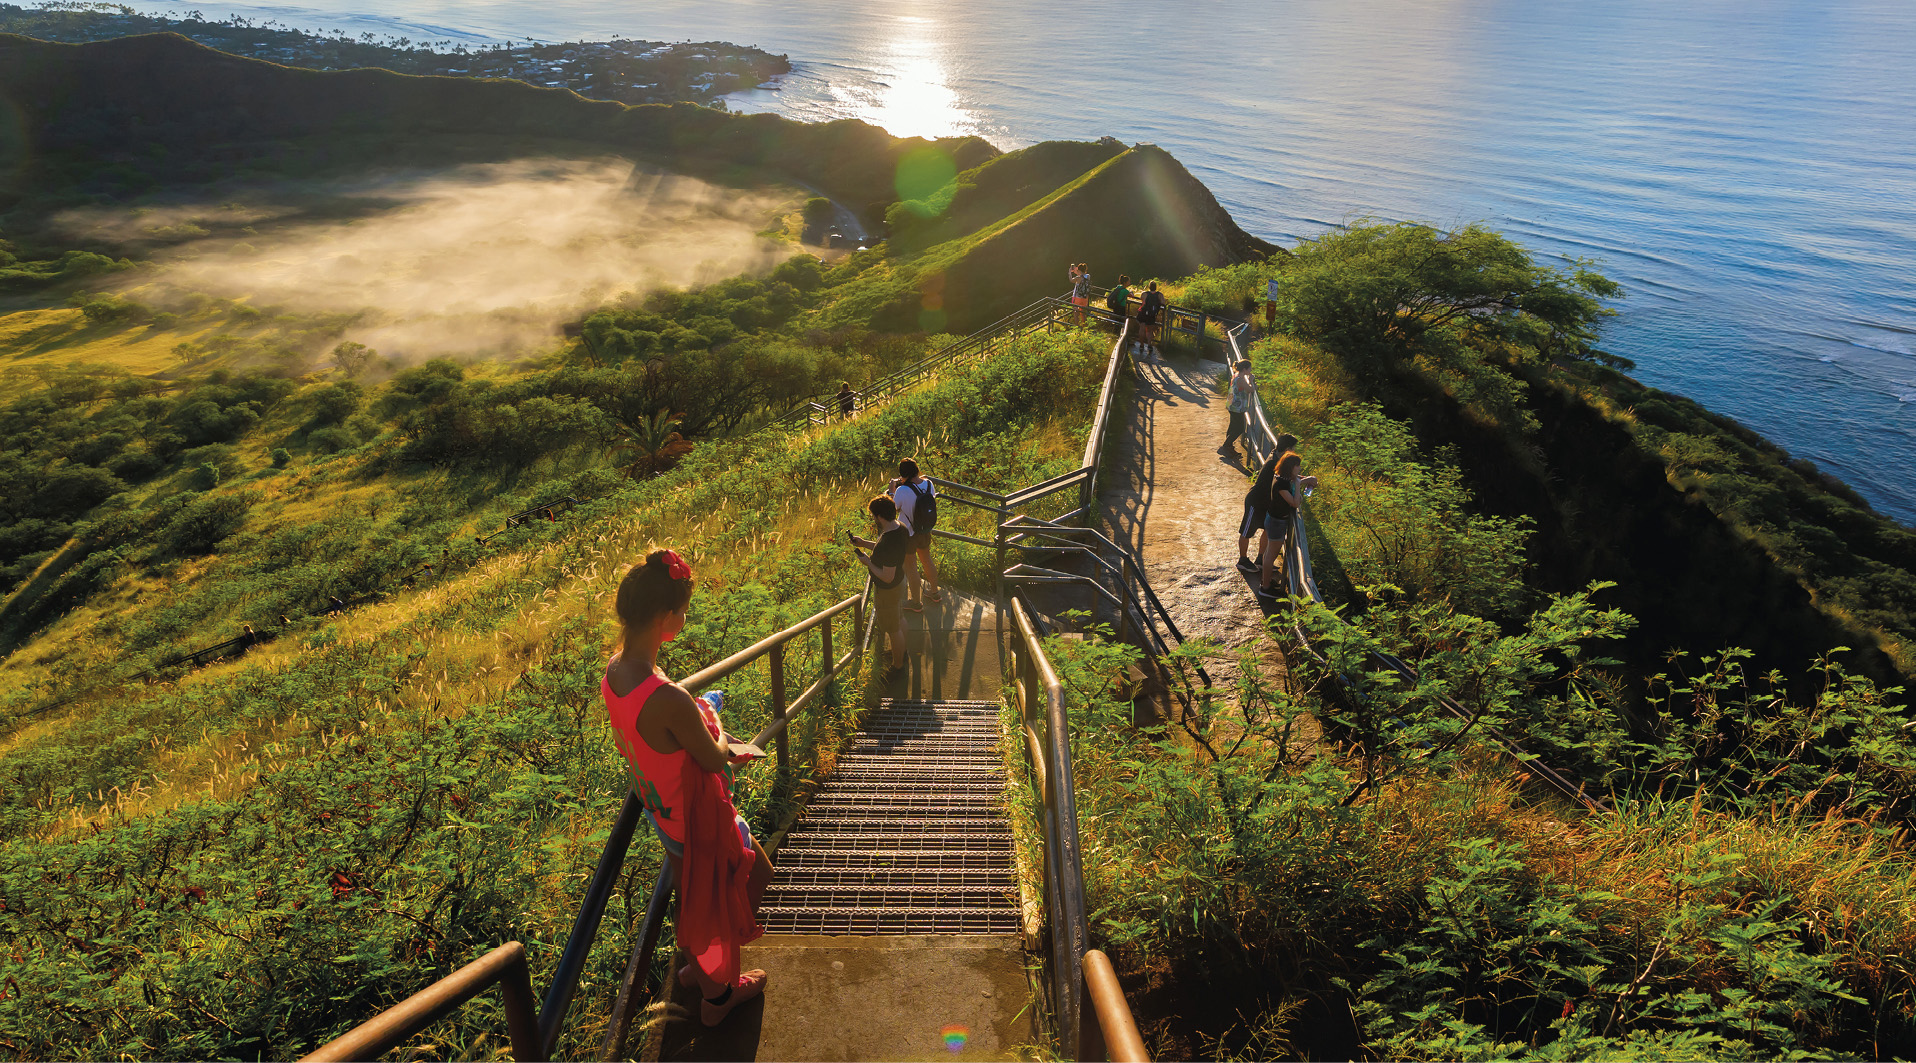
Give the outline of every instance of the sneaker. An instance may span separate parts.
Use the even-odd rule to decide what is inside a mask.
[[[703,1025],[710,1027],[718,1025],[739,1005],[762,995],[767,981],[766,971],[756,969],[742,972],[731,990],[728,998],[722,1004],[716,1004],[709,1000],[701,1000],[701,1018]]]
[[[1248,572],[1259,571],[1261,567],[1258,563],[1252,561],[1247,558],[1241,558],[1236,562],[1236,566],[1239,570]]]
[[[935,589],[924,595],[923,601],[934,604],[938,604],[942,603],[944,599],[941,591]]]
[[[1276,600],[1279,596],[1277,591],[1273,588],[1261,586],[1256,592],[1258,597]]]
[[[916,599],[908,599],[904,604],[904,608],[910,611],[923,613],[924,609],[924,604],[920,601]]]

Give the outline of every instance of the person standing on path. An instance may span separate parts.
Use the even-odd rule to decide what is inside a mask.
[[[930,545],[937,518],[936,486],[922,475],[915,459],[902,460],[898,466],[899,476],[890,482],[891,495],[898,509],[899,518],[911,533],[910,548],[905,564],[909,589],[904,605],[906,609],[922,613],[925,601],[935,604],[943,601],[937,580],[937,570],[932,558]],[[921,585],[929,585],[929,590],[921,591]]]
[[[1140,334],[1140,347],[1146,352],[1161,358],[1162,353],[1158,346],[1161,325],[1159,318],[1166,305],[1165,297],[1159,292],[1157,282],[1149,282],[1147,290],[1141,298],[1137,317]]]
[[[1229,422],[1224,442],[1218,449],[1218,453],[1236,456],[1235,442],[1245,435],[1248,415],[1255,398],[1255,381],[1251,374],[1251,362],[1247,359],[1241,359],[1235,363],[1234,372],[1231,378],[1227,407]]]
[[[1106,302],[1107,309],[1115,316],[1118,329],[1121,333],[1130,313],[1130,293],[1128,288],[1129,276],[1121,274],[1117,285],[1107,293]]]
[[[1073,305],[1078,308],[1076,323],[1081,326],[1084,322],[1090,299],[1091,280],[1087,263],[1077,263],[1072,265],[1068,273],[1072,285],[1070,298]]]
[[[1279,553],[1286,552],[1298,507],[1301,488],[1297,480],[1302,459],[1293,451],[1286,451],[1278,458],[1271,484],[1265,524],[1266,533],[1260,560],[1261,575],[1259,595],[1263,597],[1278,597],[1273,583],[1273,563]],[[1279,565],[1280,570],[1288,566]]]
[[[621,644],[603,672],[601,690],[618,746],[626,758],[637,793],[680,864],[678,942],[693,961],[676,973],[679,984],[700,989],[702,1024],[714,1027],[737,1006],[763,993],[768,978],[763,970],[740,971],[740,948],[763,934],[755,915],[773,872],[771,861],[733,806],[727,780],[729,766],[754,758],[750,752],[735,754],[713,706],[670,680],[656,664],[659,649],[683,629],[694,587],[691,569],[675,551],[655,550],[627,572],[616,591],[615,610],[622,627]]]
[[[902,603],[905,590],[904,566],[909,550],[910,532],[898,521],[897,505],[891,497],[882,494],[872,499],[867,507],[879,536],[875,542],[846,533],[855,548],[855,555],[871,574],[874,594],[875,633],[890,640],[890,669],[887,680],[904,669],[906,654],[905,629]],[[857,547],[872,550],[870,557],[860,552]]]
[[[1260,570],[1260,563],[1249,559],[1248,548],[1252,536],[1261,533],[1264,528],[1276,467],[1282,455],[1294,449],[1298,441],[1296,436],[1287,433],[1278,437],[1273,452],[1260,469],[1257,477],[1244,499],[1244,514],[1239,527],[1239,558],[1236,564],[1239,571],[1256,572]],[[1260,560],[1263,555],[1264,546],[1260,543]]]
[[[855,413],[857,393],[850,386],[848,381],[841,381],[841,387],[836,396],[837,402],[842,418],[848,419]]]

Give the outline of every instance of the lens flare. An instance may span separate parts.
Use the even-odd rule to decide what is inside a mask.
[[[961,1052],[969,1041],[969,1028],[959,1024],[951,1024],[943,1027],[941,1031],[943,1041],[947,1050],[955,1054]]]

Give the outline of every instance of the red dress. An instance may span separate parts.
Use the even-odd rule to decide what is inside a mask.
[[[680,864],[678,943],[707,976],[722,985],[734,985],[739,975],[739,948],[762,935],[747,894],[747,882],[755,857],[737,826],[739,821],[722,774],[703,770],[689,752],[659,753],[637,731],[637,719],[649,696],[667,680],[654,673],[623,698],[602,677],[602,693],[618,743],[630,769],[637,793],[668,836],[686,847]],[[716,716],[702,699],[696,699],[703,723],[716,741],[723,733]]]

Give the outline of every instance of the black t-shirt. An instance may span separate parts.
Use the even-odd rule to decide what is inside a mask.
[[[1267,514],[1280,520],[1289,519],[1296,511],[1294,506],[1284,500],[1278,492],[1289,491],[1294,499],[1298,496],[1297,482],[1295,478],[1274,478],[1271,484]]]
[[[1138,318],[1147,322],[1155,322],[1158,313],[1164,305],[1165,299],[1161,292],[1149,290],[1142,297]]]
[[[883,533],[877,541],[871,556],[874,565],[881,568],[890,567],[897,569],[895,576],[890,582],[881,581],[874,575],[875,584],[881,589],[889,590],[898,586],[904,575],[902,567],[909,551],[909,534],[902,526]]]
[[[1246,501],[1257,509],[1268,511],[1271,505],[1272,485],[1277,461],[1273,459],[1264,463],[1254,484],[1246,496]]]

